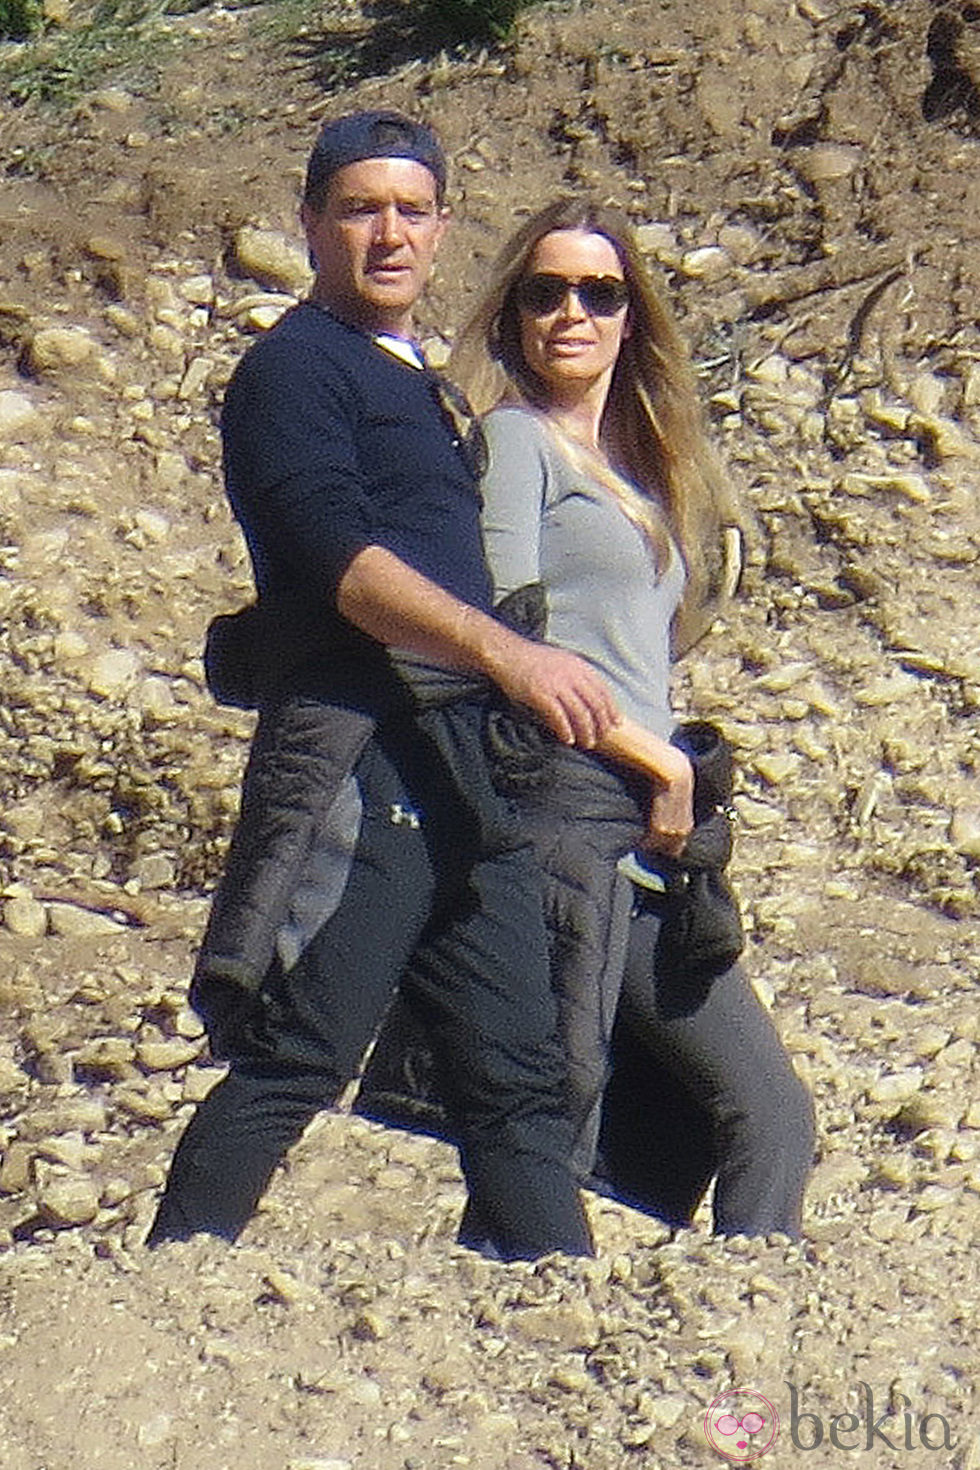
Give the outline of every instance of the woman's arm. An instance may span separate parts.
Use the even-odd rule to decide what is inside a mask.
[[[653,787],[648,828],[649,846],[669,856],[678,856],[693,826],[693,769],[686,755],[677,747],[657,736],[628,717],[622,717],[597,742],[595,748],[598,752],[639,770],[650,779]]]

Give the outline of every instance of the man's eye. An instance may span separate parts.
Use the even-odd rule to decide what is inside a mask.
[[[431,218],[433,212],[429,208],[404,205],[399,208],[402,216],[414,222],[420,222]]]

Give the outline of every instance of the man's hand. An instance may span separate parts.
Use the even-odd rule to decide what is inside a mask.
[[[586,661],[575,654],[551,645],[531,641],[512,633],[487,664],[486,671],[511,702],[526,707],[565,744],[591,749],[601,742],[618,721],[616,706],[603,679]]]
[[[338,584],[338,611],[357,627],[388,646],[412,652],[462,672],[479,673],[490,679],[514,702],[527,707],[564,743],[594,748],[617,723],[617,710],[602,678],[586,661],[567,651],[525,639],[489,615],[462,602],[407,565],[385,548],[370,545],[355,556]]]

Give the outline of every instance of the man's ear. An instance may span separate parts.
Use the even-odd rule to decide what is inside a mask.
[[[451,221],[452,213],[451,208],[447,203],[438,208],[438,221],[436,243],[437,248],[441,244],[449,225]]]
[[[301,205],[299,213],[300,220],[308,245],[308,259],[311,269],[316,273],[319,268],[319,263],[309,243],[312,227],[315,220],[315,214],[305,200]]]
[[[624,341],[629,339],[633,334],[633,326],[632,309],[628,310],[624,321],[622,337]]]

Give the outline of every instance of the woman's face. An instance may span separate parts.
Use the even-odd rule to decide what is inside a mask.
[[[529,257],[523,279],[525,283],[532,277],[561,277],[561,281],[541,290],[525,289],[531,301],[523,301],[518,287],[520,339],[526,365],[544,387],[560,396],[565,389],[588,386],[604,377],[608,382],[629,329],[628,305],[625,299],[610,313],[618,295],[626,297],[622,288],[608,283],[625,281],[623,268],[613,244],[603,235],[579,229],[554,231],[542,237]],[[596,281],[604,283],[594,292],[598,299],[590,302],[590,289]],[[584,298],[572,283],[584,282]],[[558,298],[555,303],[547,299],[550,294]]]

